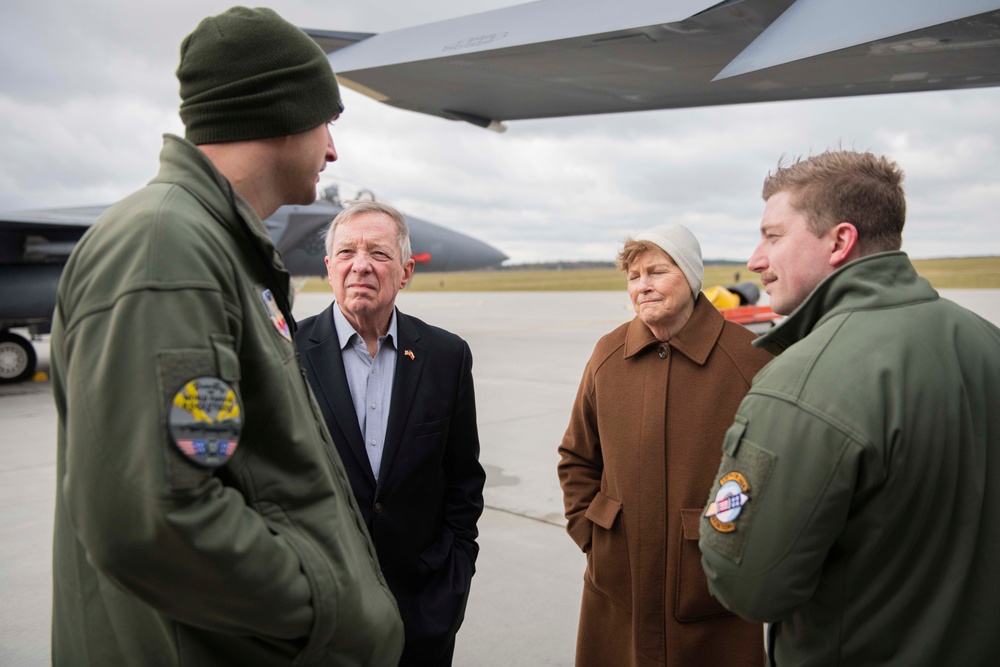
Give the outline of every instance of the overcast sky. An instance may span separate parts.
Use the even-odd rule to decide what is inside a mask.
[[[908,215],[903,248],[915,257],[1000,254],[1000,183],[1000,88],[651,112],[512,122],[505,134],[384,106],[349,90],[342,92],[347,110],[333,131],[340,159],[326,172],[366,187],[409,214],[457,229],[495,245],[517,262],[569,259],[611,260],[624,236],[666,220],[688,225],[700,239],[705,257],[745,260],[754,247],[762,208],[760,183],[781,156],[808,155],[836,145],[885,153],[896,159],[907,173]],[[183,134],[175,74],[180,43],[202,17],[226,10],[233,2],[212,0],[2,0],[0,20],[0,211],[113,202],[146,183],[156,172],[162,133]],[[277,0],[267,4],[301,27],[375,33],[514,4],[501,0]]]

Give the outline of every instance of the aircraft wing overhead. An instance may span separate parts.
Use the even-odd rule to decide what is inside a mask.
[[[610,3],[605,0],[539,0],[534,2],[394,31],[375,36],[338,52],[330,58],[336,72],[370,68],[535,44],[630,29],[637,26],[679,22],[716,4],[719,0],[635,0],[623,3]]]
[[[449,119],[462,119],[485,127],[495,121],[757,102],[1000,85],[1000,0],[836,0],[619,0],[542,0],[532,3],[376,35],[336,50],[328,58],[343,84],[390,105]]]
[[[374,34],[368,33],[358,33],[331,31],[303,28],[304,31],[328,54],[374,36]]]
[[[734,76],[895,36],[961,20],[997,9],[1000,4],[992,0],[950,0],[946,2],[914,2],[910,0],[881,0],[875,3],[868,0],[798,0],[767,28],[756,40],[722,71],[716,79]],[[915,46],[967,49],[990,45],[967,40],[951,48],[950,41],[934,40],[924,45]],[[913,49],[914,45],[896,43],[895,48],[903,52]],[[994,41],[1000,38],[1000,33],[994,32],[992,36]]]

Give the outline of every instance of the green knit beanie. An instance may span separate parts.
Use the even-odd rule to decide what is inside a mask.
[[[268,138],[305,132],[331,120],[343,111],[336,78],[322,49],[302,31],[268,8],[233,7],[220,15],[206,18],[182,41],[177,76],[180,82],[180,115],[186,129],[185,138],[196,144],[217,143]]]

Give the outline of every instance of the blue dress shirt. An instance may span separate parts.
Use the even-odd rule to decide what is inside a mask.
[[[378,479],[388,421],[397,352],[394,341],[397,336],[396,312],[394,307],[386,335],[379,337],[375,356],[370,355],[365,342],[344,316],[338,304],[334,302],[333,315],[335,328],[337,332],[346,375],[357,417],[374,477]]]

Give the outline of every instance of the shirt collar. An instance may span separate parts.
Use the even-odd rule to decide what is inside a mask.
[[[349,322],[340,309],[338,303],[334,300],[333,307],[333,316],[335,328],[338,336],[339,346],[341,350],[345,349],[351,342],[353,336],[360,336]],[[394,306],[392,313],[387,333],[384,337],[380,337],[380,339],[384,338],[394,345],[395,338],[397,337],[397,323],[396,310]]]

